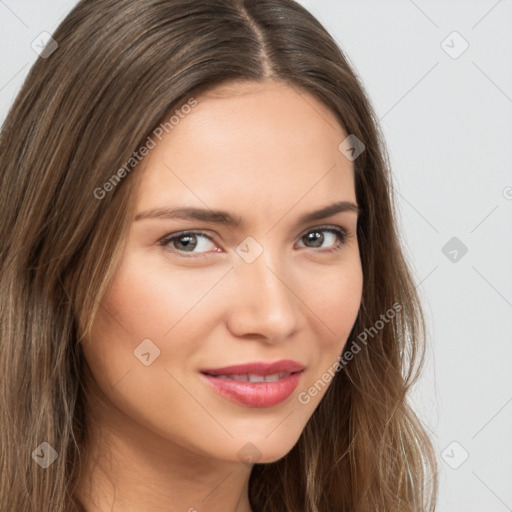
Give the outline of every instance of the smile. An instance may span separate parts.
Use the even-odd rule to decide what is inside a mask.
[[[296,390],[304,370],[304,366],[294,362],[286,361],[282,361],[275,363],[252,363],[241,365],[201,371],[200,375],[206,384],[218,394],[224,398],[243,406],[255,408],[266,408],[275,406],[285,401]]]

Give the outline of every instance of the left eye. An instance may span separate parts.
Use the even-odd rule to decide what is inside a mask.
[[[317,228],[307,232],[307,233],[300,238],[300,240],[306,239],[309,242],[316,244],[312,247],[319,248],[325,240],[330,241],[335,243],[333,244],[329,244],[330,248],[327,250],[333,250],[340,249],[344,245],[346,237],[347,236],[345,231],[338,228]],[[328,233],[327,237],[320,233]]]
[[[174,235],[166,237],[160,241],[160,244],[172,252],[177,253],[187,253],[191,254],[209,252],[208,244],[215,248],[215,245],[210,236],[202,232],[187,231]],[[308,248],[323,248],[329,251],[339,250],[344,244],[347,235],[345,231],[339,228],[327,227],[329,228],[316,228],[310,230],[300,237],[299,241],[314,244]],[[327,247],[322,247],[326,241],[330,242]]]

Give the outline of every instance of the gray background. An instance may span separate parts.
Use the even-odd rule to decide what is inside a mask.
[[[301,2],[319,18],[339,43],[363,81],[382,125],[392,163],[404,242],[425,307],[429,336],[429,355],[423,378],[414,390],[413,401],[436,446],[441,467],[439,512],[512,512],[512,306],[512,0],[445,1],[439,0],[305,0]],[[4,118],[36,56],[30,45],[43,30],[51,33],[77,2],[69,0],[0,0],[0,123]]]

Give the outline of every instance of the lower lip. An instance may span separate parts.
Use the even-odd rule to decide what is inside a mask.
[[[245,406],[259,408],[272,407],[284,401],[291,395],[298,385],[302,372],[298,372],[274,382],[265,382],[255,383],[219,378],[204,374],[201,374],[212,387],[220,394],[225,397]]]

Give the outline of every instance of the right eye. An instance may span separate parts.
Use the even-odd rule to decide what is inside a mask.
[[[210,236],[203,232],[197,231],[184,231],[186,232],[175,233],[164,237],[160,242],[164,249],[187,257],[186,253],[191,254],[208,252],[208,243],[214,244]],[[195,249],[201,249],[196,251]]]

